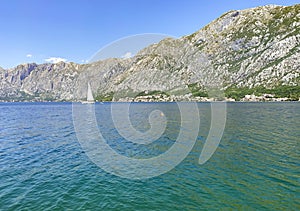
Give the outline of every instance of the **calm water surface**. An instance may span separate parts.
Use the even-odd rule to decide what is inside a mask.
[[[72,119],[72,103],[0,103],[0,210],[162,210],[237,210],[300,210],[300,145],[300,103],[228,103],[227,123],[221,144],[211,159],[203,165],[198,165],[198,159],[210,126],[210,103],[198,103],[201,119],[201,124],[197,142],[187,158],[175,168],[167,173],[154,178],[142,180],[130,180],[118,177],[105,172],[90,161],[77,140]],[[180,129],[180,115],[176,103],[136,103],[131,106],[130,115],[133,126],[142,131],[149,129],[148,114],[155,109],[162,110],[168,121],[166,131],[160,139],[147,146],[140,146],[124,140],[116,131],[110,117],[110,103],[96,104],[96,112],[99,128],[111,147],[121,154],[136,157],[152,157],[164,152],[174,143]]]

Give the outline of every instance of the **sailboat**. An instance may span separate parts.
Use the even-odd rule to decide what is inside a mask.
[[[83,104],[94,104],[95,102],[95,100],[94,100],[91,88],[90,83],[88,83],[87,98],[87,100],[85,101],[80,102]]]

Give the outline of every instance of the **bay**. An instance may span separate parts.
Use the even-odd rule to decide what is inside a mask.
[[[190,153],[180,164],[170,171],[157,177],[140,180],[133,180],[122,178],[106,172],[91,161],[77,140],[72,117],[72,103],[0,103],[0,210],[160,210],[217,210],[221,209],[260,210],[299,210],[300,161],[299,157],[300,127],[300,102],[279,102],[277,103],[227,103],[227,122],[221,143],[209,161],[202,165],[197,164],[199,157],[210,128],[210,103],[198,103],[201,123],[196,143]],[[130,119],[133,126],[140,131],[147,131],[150,127],[148,119],[149,113],[154,110],[160,110],[167,119],[167,127],[161,138],[147,146],[141,146],[124,139],[115,128],[110,113],[111,103],[95,104],[95,111],[99,130],[112,148],[120,154],[133,157],[146,158],[157,156],[170,148],[175,142],[180,130],[181,115],[176,103],[133,103],[130,108]]]

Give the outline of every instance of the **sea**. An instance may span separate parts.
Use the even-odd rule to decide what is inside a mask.
[[[0,103],[0,210],[170,210],[300,210],[300,102],[235,102],[226,104],[226,123],[223,130],[219,127],[221,137],[211,157],[204,163],[199,164],[199,159],[210,132],[218,121],[213,124],[212,118],[217,118],[219,113],[212,109],[212,103],[194,103],[198,111],[194,113],[190,110],[180,109],[180,103],[97,103],[93,105],[78,105],[74,103],[36,103]],[[182,147],[187,153],[168,157],[171,165],[164,167],[165,163],[156,162],[157,168],[162,167],[165,171],[155,174],[150,170],[139,177],[134,176],[143,170],[143,163],[137,168],[125,162],[128,158],[132,161],[147,161],[163,155],[176,144],[179,136],[182,140]],[[116,153],[113,157],[96,144],[93,151],[99,156],[92,157],[84,145],[90,141],[91,137],[100,138]],[[91,110],[95,121],[92,126],[86,124],[80,125],[75,122],[78,115],[83,119],[91,118],[82,113],[78,113],[74,116],[76,106],[84,110]],[[143,137],[153,126],[161,133],[154,133],[155,139],[150,143],[143,143]],[[124,111],[113,115],[112,110],[113,105]],[[115,127],[116,121],[122,122],[123,133]],[[126,136],[125,132],[133,129],[138,132]],[[89,134],[85,136],[81,131],[90,129]],[[107,160],[120,166],[111,166]],[[194,125],[191,131],[186,125]],[[139,135],[139,139],[134,139],[134,135]],[[155,172],[156,165],[150,167]],[[195,133],[195,127],[197,131],[195,136],[189,134]],[[183,130],[186,136],[180,135]],[[130,171],[128,175],[123,169]],[[184,143],[189,143],[189,149]],[[172,162],[177,159],[181,162]]]

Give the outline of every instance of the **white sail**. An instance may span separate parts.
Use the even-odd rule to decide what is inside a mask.
[[[87,101],[94,102],[94,100],[91,88],[90,83],[88,83],[87,99]]]
[[[88,83],[87,98],[87,100],[85,101],[80,102],[83,104],[91,104],[95,103],[92,92],[91,88],[90,83]]]

